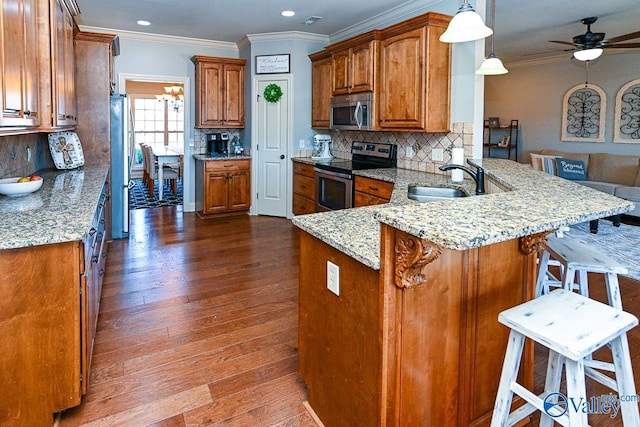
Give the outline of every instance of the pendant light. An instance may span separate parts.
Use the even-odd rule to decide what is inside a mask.
[[[464,0],[464,2],[450,22],[445,32],[439,38],[440,42],[455,43],[477,40],[487,37],[493,33],[492,29],[486,26],[482,19],[468,2],[468,0]]]
[[[497,75],[506,74],[508,71],[504,66],[501,60],[495,55],[494,50],[494,33],[490,37],[491,52],[490,53],[483,62],[480,67],[476,70],[476,74],[483,75]],[[491,0],[491,24],[495,31],[495,0]]]

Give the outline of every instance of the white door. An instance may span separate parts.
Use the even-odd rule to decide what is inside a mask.
[[[257,88],[256,105],[254,109],[256,113],[255,141],[257,145],[257,151],[256,214],[263,215],[286,217],[288,204],[287,189],[287,179],[290,161],[288,154],[291,129],[291,115],[289,98],[290,77],[271,77],[265,78],[259,78],[255,87]],[[267,102],[263,95],[266,87],[271,84],[277,84],[281,89],[283,94],[279,102]]]

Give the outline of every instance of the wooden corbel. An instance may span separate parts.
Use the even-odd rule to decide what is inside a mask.
[[[395,283],[398,288],[409,289],[424,283],[425,278],[422,272],[423,267],[435,260],[439,257],[442,251],[440,247],[432,243],[404,233],[402,233],[396,240],[395,251],[396,255],[395,278]]]
[[[539,252],[542,250],[547,241],[547,236],[557,230],[549,230],[531,235],[525,236],[520,238],[520,251],[526,255]]]

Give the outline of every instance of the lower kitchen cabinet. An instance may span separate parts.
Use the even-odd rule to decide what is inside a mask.
[[[294,161],[293,166],[293,191],[292,210],[294,215],[300,215],[312,213],[315,213],[315,178],[313,165]]]
[[[250,160],[196,160],[196,178],[195,182],[196,198],[196,213],[203,218],[215,216],[242,213],[249,210],[251,202],[251,180],[250,173],[251,165]]]
[[[53,414],[80,404],[82,395],[86,393],[107,251],[105,221],[108,199],[106,182],[85,240],[7,249],[0,251],[0,309],[0,335],[6,339],[0,340],[0,390],[4,390],[0,399],[0,426],[10,421],[10,425],[41,426],[53,425]]]
[[[354,207],[358,207],[388,203],[390,201],[394,186],[393,183],[360,176],[355,176]]]

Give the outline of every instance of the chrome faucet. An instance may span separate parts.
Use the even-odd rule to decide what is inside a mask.
[[[438,167],[442,171],[447,171],[453,169],[459,169],[464,171],[468,173],[474,180],[476,184],[476,195],[481,195],[485,193],[484,186],[484,170],[481,166],[476,166],[476,171],[464,166],[455,164],[448,164]],[[467,163],[471,164],[468,158]]]

